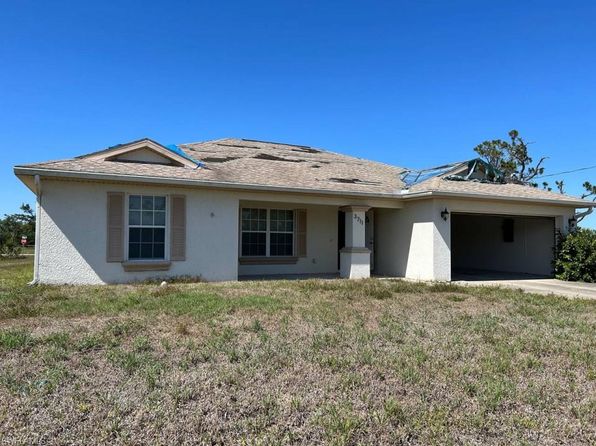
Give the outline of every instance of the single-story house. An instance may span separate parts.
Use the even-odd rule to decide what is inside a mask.
[[[242,139],[225,139],[169,146],[165,146],[146,138],[71,159],[15,166],[15,174],[37,196],[37,222],[34,281],[43,283],[99,284],[127,282],[189,275],[211,281],[236,280],[240,277],[337,275],[348,278],[365,278],[371,274],[415,279],[449,281],[460,271],[488,270],[550,276],[553,253],[557,233],[566,233],[575,223],[576,210],[595,205],[579,198],[518,184],[503,184],[489,166],[479,160],[448,165],[431,171],[419,172],[306,146]]]

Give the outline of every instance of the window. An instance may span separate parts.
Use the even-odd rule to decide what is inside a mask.
[[[165,259],[165,237],[166,215],[166,196],[129,195],[129,200],[128,223],[128,258],[132,260],[137,259]]]
[[[267,223],[267,209],[242,209],[242,256],[266,256]]]
[[[294,211],[281,209],[254,209],[244,208],[241,212],[241,256],[292,256],[294,249]]]
[[[286,210],[270,209],[270,256],[291,256],[293,253],[293,231],[294,219],[292,210]]]

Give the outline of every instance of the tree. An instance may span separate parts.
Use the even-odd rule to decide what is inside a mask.
[[[0,219],[0,247],[11,247],[19,246],[20,240],[23,235],[27,237],[28,243],[35,243],[35,215],[33,210],[29,204],[23,204],[20,207],[21,213],[6,215],[4,219]]]
[[[596,201],[596,185],[591,184],[588,180],[582,184],[585,190],[585,191],[581,196],[582,199],[592,199],[592,201]],[[589,210],[576,215],[577,221],[579,223],[593,211]]]
[[[533,166],[533,159],[529,156],[528,149],[528,143],[526,143],[517,130],[512,130],[508,133],[510,141],[498,139],[485,141],[475,147],[474,150],[480,157],[502,172],[505,178],[505,182],[510,182],[520,184],[527,184],[536,187],[539,185],[533,181],[545,173],[543,163],[548,157],[541,157],[537,164]],[[581,197],[583,199],[591,199],[596,202],[596,186],[587,180],[583,185],[585,192]],[[565,185],[563,180],[555,180],[555,186],[559,193],[565,194]],[[590,213],[588,211],[577,215],[577,221],[580,222]],[[542,186],[544,190],[553,191],[548,182],[543,181]]]
[[[541,157],[537,164],[532,166],[533,160],[528,153],[528,143],[520,136],[518,130],[512,130],[508,133],[510,141],[498,139],[485,141],[476,146],[474,150],[482,158],[503,173],[506,181],[521,184],[527,184],[537,187],[537,183],[533,181],[534,178],[543,174],[544,170],[543,163],[547,158]]]
[[[582,194],[581,198],[583,199],[592,198],[592,201],[596,201],[596,185],[591,184],[589,181],[583,182],[583,186],[586,191],[586,192]]]

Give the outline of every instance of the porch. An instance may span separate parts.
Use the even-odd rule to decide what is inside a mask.
[[[238,277],[242,280],[248,280],[282,278],[294,279],[313,278],[369,278],[375,267],[375,247],[376,241],[374,217],[376,208],[364,204],[348,205],[330,205],[276,202],[241,201],[239,208],[238,251]]]

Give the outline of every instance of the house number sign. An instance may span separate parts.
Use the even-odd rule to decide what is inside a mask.
[[[355,214],[354,215],[354,220],[355,220],[361,225],[365,224],[364,223],[364,220],[359,216]]]

